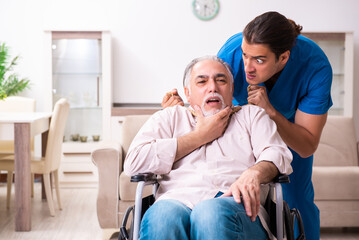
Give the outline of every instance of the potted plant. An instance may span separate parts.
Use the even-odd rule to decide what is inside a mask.
[[[17,93],[21,92],[29,87],[30,80],[26,78],[24,78],[20,79],[17,73],[13,72],[13,68],[17,63],[19,56],[14,57],[11,61],[8,52],[8,48],[5,43],[0,43],[0,100],[2,100],[9,96],[14,95],[18,94]]]

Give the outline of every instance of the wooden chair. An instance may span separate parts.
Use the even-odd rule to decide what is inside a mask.
[[[0,113],[3,112],[35,112],[36,110],[36,103],[35,99],[31,98],[15,96],[11,96],[4,99],[5,100],[0,100]],[[9,155],[13,155],[14,151],[14,148],[13,141],[5,141],[1,140],[0,143],[0,159],[4,157]],[[33,140],[32,142],[32,151],[33,149]]]
[[[36,103],[35,99],[31,98],[16,96],[11,96],[4,99],[5,100],[0,100],[0,113],[3,112],[36,112]],[[7,157],[13,156],[14,152],[14,142],[10,141],[0,140],[0,160]],[[6,205],[8,209],[10,206],[11,190],[11,186],[13,179],[13,172],[7,172],[7,201]],[[34,138],[31,141],[31,150],[33,154],[34,148]],[[33,184],[32,185],[31,195],[33,198]],[[32,174],[32,182],[34,182],[34,174]]]
[[[42,174],[43,176],[46,196],[51,216],[55,216],[54,202],[52,194],[52,189],[50,179],[50,175],[53,174],[57,198],[58,205],[60,210],[62,209],[61,204],[59,188],[58,174],[58,170],[61,162],[62,146],[64,131],[69,112],[69,102],[65,99],[61,99],[56,102],[50,124],[47,143],[47,147],[45,155],[46,156],[39,159],[32,159],[31,164],[31,174]],[[10,158],[7,158],[0,161],[0,170],[5,170],[10,172],[14,172],[14,160]]]

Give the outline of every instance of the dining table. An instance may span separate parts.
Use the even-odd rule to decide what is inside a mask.
[[[31,138],[41,133],[41,152],[43,157],[46,151],[47,137],[50,124],[50,121],[52,114],[51,112],[0,112],[0,140],[14,140],[15,186],[15,231],[31,231],[31,173],[30,169],[31,157]]]

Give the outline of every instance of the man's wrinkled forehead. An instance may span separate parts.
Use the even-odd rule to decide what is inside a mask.
[[[229,80],[230,78],[230,74],[225,66],[221,63],[217,61],[209,59],[204,59],[194,64],[191,70],[191,71],[190,75],[192,80],[197,79],[207,79],[211,77],[212,77],[216,78],[221,77],[225,78]],[[220,70],[217,68],[218,69],[214,74],[209,72],[206,68],[209,63],[213,63],[221,66]]]
[[[231,67],[225,62],[216,56],[206,56],[198,58],[197,58],[193,60],[189,63],[185,69],[185,71],[183,79],[183,85],[184,87],[188,87],[191,81],[192,76],[192,72],[195,66],[195,65],[199,64],[204,61],[209,60],[222,65],[225,69],[225,74],[229,74],[228,75],[232,86],[233,84],[233,76],[231,71]]]

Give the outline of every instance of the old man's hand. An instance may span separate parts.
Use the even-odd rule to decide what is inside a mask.
[[[194,106],[194,109],[196,113],[197,119],[196,129],[195,130],[199,135],[203,141],[204,144],[208,143],[218,138],[223,135],[224,132],[228,125],[229,119],[231,112],[232,111],[230,107],[227,107],[219,112],[211,116],[205,117],[204,117],[200,107],[198,106]]]
[[[260,206],[260,183],[258,175],[259,173],[258,171],[251,169],[247,169],[231,186],[228,191],[224,193],[221,197],[225,197],[232,196],[237,203],[241,203],[242,199],[247,215],[252,219],[250,220],[254,222],[259,212]]]

